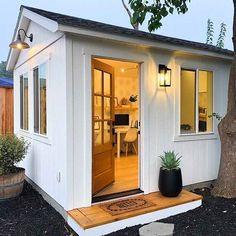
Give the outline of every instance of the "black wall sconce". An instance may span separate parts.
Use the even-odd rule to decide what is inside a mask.
[[[165,65],[163,65],[159,64],[159,86],[164,87],[170,87],[171,85],[171,69],[170,69]]]
[[[28,37],[25,30],[23,29],[19,29],[18,31],[17,40],[12,42],[9,46],[11,48],[17,49],[20,50],[30,48],[30,47],[26,42],[22,41],[21,37],[20,32],[23,32],[25,37],[28,38],[29,38],[30,42],[34,41],[33,40],[33,34],[30,34]]]

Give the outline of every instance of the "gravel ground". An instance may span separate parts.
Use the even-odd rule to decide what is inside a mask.
[[[181,214],[161,220],[160,222],[167,223],[174,223],[175,225],[174,235],[179,236],[236,236],[236,199],[213,198],[210,193],[210,189],[199,189],[194,191],[197,193],[203,195],[204,198],[202,206],[194,210]],[[131,227],[109,234],[109,236],[139,236],[138,230],[142,225]]]
[[[56,236],[76,236],[76,235],[63,219],[60,214],[55,211],[36,191],[34,191],[30,185],[26,183],[22,195],[16,199],[0,202],[0,236],[39,236],[43,235]],[[159,221],[166,223],[175,223],[175,231],[174,235],[187,236],[216,236],[220,235],[225,236],[236,236],[236,199],[231,199],[215,198],[211,196],[210,189],[199,189],[194,192],[203,195],[204,198],[202,206],[194,210]],[[138,236],[138,230],[143,225],[136,225],[138,226],[131,227],[109,234],[109,236]]]
[[[22,195],[15,199],[10,200],[2,202],[0,202],[0,236],[40,236],[44,235],[53,236],[68,236],[77,235],[73,233],[73,232],[64,220],[62,216],[56,211],[43,199],[41,195],[36,192],[29,184],[25,183],[24,188]]]

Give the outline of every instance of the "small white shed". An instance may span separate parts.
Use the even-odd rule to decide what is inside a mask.
[[[220,145],[217,127],[218,121],[211,117],[213,112],[224,115],[226,111],[228,79],[233,52],[228,50],[200,43],[152,34],[55,13],[29,7],[22,6],[20,12],[14,35],[15,40],[20,29],[24,29],[28,35],[33,34],[32,43],[25,37],[25,41],[31,48],[21,51],[11,48],[8,59],[8,70],[14,70],[14,129],[16,134],[24,137],[30,141],[31,149],[26,160],[22,164],[26,169],[26,176],[54,201],[55,206],[62,214],[77,208],[90,207],[93,202],[139,193],[149,194],[158,190],[158,178],[160,163],[158,156],[168,150],[174,150],[182,155],[181,166],[184,186],[213,180],[217,177],[220,155]],[[128,224],[116,222],[116,227],[91,233],[92,235],[104,233],[133,224],[130,218]],[[126,143],[131,127],[138,129],[133,136],[126,154]],[[70,223],[76,231],[88,235],[82,230],[71,219]],[[140,222],[147,222],[149,218],[145,214]],[[130,102],[130,98],[137,95],[137,101]],[[181,211],[176,210],[173,214]]]

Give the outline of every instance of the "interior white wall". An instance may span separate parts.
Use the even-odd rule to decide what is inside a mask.
[[[186,137],[179,137],[179,100],[180,70],[181,66],[186,68],[207,69],[214,71],[214,111],[224,115],[226,110],[227,92],[227,87],[230,63],[229,61],[218,61],[208,57],[195,57],[150,49],[111,42],[80,38],[72,38],[73,42],[73,62],[74,72],[73,77],[74,99],[74,139],[75,143],[74,148],[74,207],[89,206],[91,203],[91,168],[92,164],[91,115],[91,57],[94,56],[129,60],[141,63],[141,92],[140,97],[141,111],[141,188],[146,193],[158,190],[158,176],[160,164],[159,156],[166,150],[174,150],[183,156],[181,164],[184,185],[192,184],[205,181],[211,180],[216,178],[219,164],[220,152],[219,140],[216,125],[213,134],[203,135],[194,135]],[[172,84],[170,88],[162,88],[158,86],[158,64],[164,64],[172,69]]]
[[[54,199],[66,210],[68,201],[66,188],[67,184],[67,126],[66,128],[67,111],[66,74],[66,62],[65,37],[61,37],[61,34],[54,34],[46,30],[35,23],[31,23],[27,32],[35,34],[33,44],[29,50],[22,51],[18,60],[14,74],[14,125],[15,133],[27,139],[30,143],[30,150],[25,160],[21,164],[26,170],[26,174],[29,178]],[[34,124],[33,99],[33,68],[42,63],[47,63],[47,128],[48,132],[46,137],[34,133],[33,128]],[[20,89],[19,78],[21,74],[28,71],[29,85],[29,131],[24,131],[20,130]]]

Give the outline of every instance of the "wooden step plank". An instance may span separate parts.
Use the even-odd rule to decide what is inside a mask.
[[[94,223],[87,217],[87,216],[83,214],[77,209],[74,210],[68,212],[69,217],[70,216],[82,227],[86,226],[84,225],[90,225]]]
[[[179,196],[174,198],[170,198],[162,196],[160,192],[150,193],[152,194],[142,195],[145,199],[152,202],[156,205],[150,207],[132,211],[117,215],[113,216],[108,213],[101,208],[99,204],[88,207],[78,209],[67,212],[80,226],[86,229],[122,220],[144,214],[168,208],[187,203],[194,201],[201,200],[202,196],[183,190]],[[131,196],[126,198],[132,198]]]

